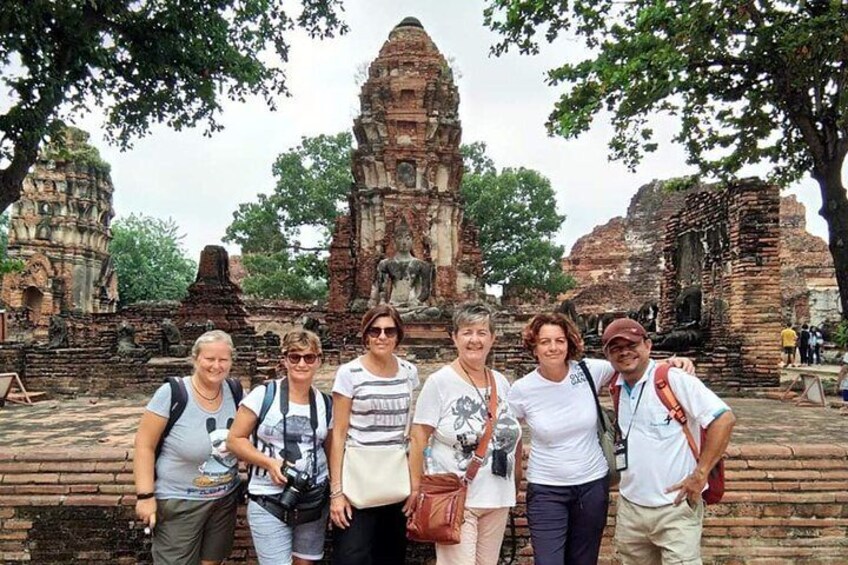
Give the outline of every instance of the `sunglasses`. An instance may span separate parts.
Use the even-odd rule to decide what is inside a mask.
[[[398,333],[398,328],[393,326],[391,327],[379,327],[373,326],[368,328],[365,332],[367,336],[374,338],[378,338],[383,334],[388,338],[393,338],[397,337]]]
[[[301,360],[305,361],[308,365],[314,364],[320,356],[312,353],[306,354],[291,353],[287,353],[285,357],[287,361],[293,365],[299,364]]]

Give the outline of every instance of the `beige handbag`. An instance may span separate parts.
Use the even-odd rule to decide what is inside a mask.
[[[385,446],[362,446],[346,445],[343,459],[342,474],[342,491],[352,506],[360,509],[381,506],[400,502],[406,499],[411,493],[407,454],[407,446],[412,414],[412,400],[413,385],[409,378],[410,401],[403,445]]]

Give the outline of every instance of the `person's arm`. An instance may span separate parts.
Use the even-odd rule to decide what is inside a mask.
[[[663,361],[672,367],[680,369],[687,373],[691,375],[695,375],[695,366],[693,362],[690,358],[686,357],[681,357],[673,356]]]
[[[249,408],[243,405],[238,410],[234,421],[230,428],[227,439],[227,447],[229,451],[241,460],[248,464],[265,469],[274,484],[284,485],[286,481],[282,468],[284,462],[259,451],[250,440],[250,436],[256,428],[258,416]]]
[[[414,424],[411,429],[410,434],[410,449],[408,457],[409,472],[410,476],[411,493],[406,502],[403,508],[404,514],[408,516],[414,511],[422,474],[424,471],[424,460],[423,453],[428,444],[434,428],[428,425],[420,424]]]
[[[329,466],[331,485],[331,499],[330,516],[333,523],[341,529],[348,528],[352,516],[352,509],[349,502],[342,492],[342,470],[345,445],[349,428],[352,405],[352,399],[341,394],[333,392],[333,425],[331,436],[329,459]]]
[[[134,442],[134,455],[133,470],[136,494],[149,494],[155,492],[155,470],[156,448],[168,422],[167,418],[163,417],[148,410],[144,410]],[[155,497],[150,497],[136,502],[136,514],[140,521],[144,523],[152,529],[155,528],[157,504]]]
[[[697,466],[686,479],[666,489],[666,493],[678,491],[674,504],[676,505],[688,498],[691,504],[697,504],[708,478],[709,473],[723,455],[729,443],[732,430],[736,422],[735,416],[730,410],[726,410],[711,422],[707,428],[705,440],[701,448],[701,452]]]
[[[515,456],[515,469],[514,476],[516,493],[520,493],[520,486],[523,476],[523,438],[519,438],[516,449]]]

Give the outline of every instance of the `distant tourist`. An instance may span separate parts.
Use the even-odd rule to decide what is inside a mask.
[[[328,443],[332,406],[330,399],[313,386],[314,377],[321,364],[322,351],[320,338],[311,331],[291,331],[284,336],[281,346],[283,355],[281,363],[285,370],[285,377],[257,387],[243,400],[229,434],[227,447],[250,467],[247,516],[253,542],[260,565],[296,564],[303,565],[320,561],[323,556],[329,511],[329,473],[325,447]],[[256,443],[250,440],[254,433]]]
[[[810,342],[811,344],[811,363],[818,364],[822,364],[822,350],[824,343],[824,338],[821,329],[813,325],[810,330],[811,334]]]
[[[783,350],[783,354],[785,358],[785,366],[791,366],[794,362],[795,350],[798,338],[790,323],[787,323],[785,328],[781,332],[780,337]]]
[[[614,385],[618,402],[616,407],[621,440],[616,448],[616,459],[622,472],[616,518],[615,542],[623,565],[659,565],[665,563],[701,563],[700,547],[704,509],[702,493],[705,489],[709,472],[722,456],[728,444],[735,419],[728,406],[700,381],[674,368],[667,371],[667,385],[683,409],[698,453],[694,453],[680,423],[670,415],[657,393],[658,364],[649,358],[652,344],[643,327],[633,320],[620,319],[609,325],[602,335],[602,345],[606,356],[619,375]],[[700,430],[706,427],[706,440],[700,443]]]
[[[537,315],[523,328],[523,344],[537,360],[538,366],[513,384],[509,396],[510,406],[517,417],[529,426],[532,439],[527,474],[527,513],[535,565],[595,565],[598,561],[601,540],[606,523],[609,498],[609,468],[597,438],[598,414],[595,393],[604,389],[616,373],[609,361],[590,359],[583,361],[583,342],[579,331],[569,317],[559,313]],[[691,360],[675,357],[672,362],[688,371],[693,371]]]
[[[410,513],[415,494],[415,484],[410,482],[412,489],[407,498],[392,503],[376,505],[348,500],[356,486],[343,482],[344,466],[364,462],[372,474],[382,465],[376,458],[381,455],[372,450],[375,460],[367,461],[369,447],[397,447],[401,451],[406,442],[413,390],[419,384],[417,369],[414,365],[395,356],[396,349],[403,339],[403,323],[396,309],[386,303],[372,308],[363,316],[360,328],[365,353],[337,369],[333,389],[333,426],[330,456],[331,496],[330,516],[333,526],[333,564],[338,565],[395,565],[405,563],[406,545],[406,514]],[[403,474],[409,475],[407,459],[403,457]],[[359,457],[346,457],[347,450],[356,453]]]
[[[842,356],[842,362],[838,378],[839,385],[843,402],[842,411],[848,410],[848,351]]]
[[[415,480],[424,471],[422,457],[425,447],[429,446],[426,473],[453,473],[462,478],[470,466],[478,469],[468,489],[460,542],[454,545],[436,543],[436,561],[438,565],[494,565],[498,563],[509,511],[516,503],[516,487],[521,477],[521,427],[509,408],[507,400],[510,386],[505,376],[487,367],[486,360],[495,340],[494,327],[491,310],[481,302],[458,306],[453,317],[452,337],[458,358],[428,377],[416,402],[410,459],[418,463],[412,466]],[[490,410],[490,399],[494,408]]]
[[[137,502],[136,515],[152,532],[152,556],[155,564],[219,564],[227,558],[232,548],[236,518],[238,476],[237,459],[226,450],[226,437],[241,397],[241,386],[227,379],[232,365],[233,343],[228,333],[216,330],[202,334],[195,342],[191,352],[194,368],[192,376],[171,379],[156,391],[143,413],[135,439],[134,473]]]
[[[798,339],[798,348],[801,360],[801,364],[805,366],[810,364],[811,354],[810,346],[811,336],[808,324],[804,323],[802,326]]]

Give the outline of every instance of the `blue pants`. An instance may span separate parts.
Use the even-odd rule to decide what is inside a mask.
[[[601,540],[606,523],[609,500],[609,478],[605,477],[582,485],[566,486],[552,486],[530,483],[527,488],[527,515],[534,555],[534,565],[597,565]]]

